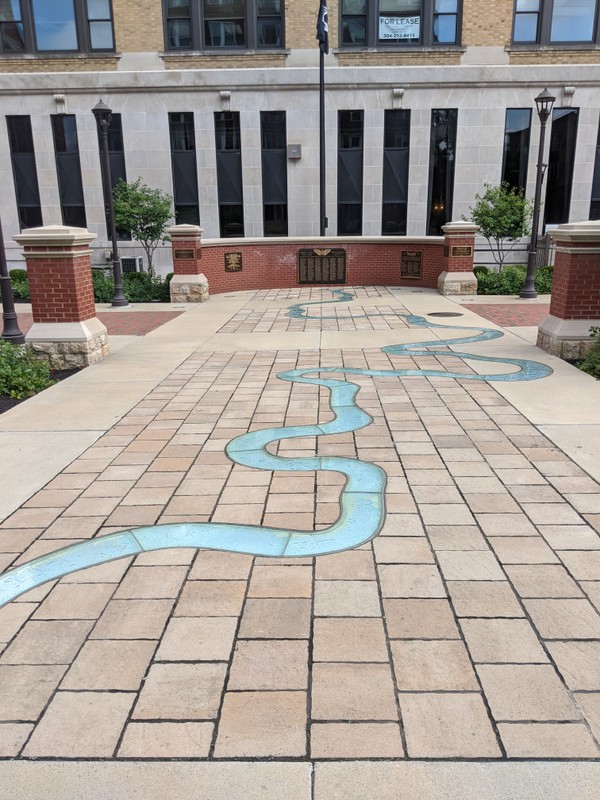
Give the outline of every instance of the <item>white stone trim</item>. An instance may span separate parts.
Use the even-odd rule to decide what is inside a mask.
[[[87,320],[78,322],[61,322],[57,323],[43,322],[34,322],[26,336],[26,342],[42,341],[47,342],[80,341],[88,341],[102,334],[107,334],[106,326],[96,317]]]

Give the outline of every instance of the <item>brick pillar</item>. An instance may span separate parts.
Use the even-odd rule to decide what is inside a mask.
[[[173,269],[174,273],[170,285],[170,294],[171,302],[177,303],[196,302],[205,302],[209,297],[209,289],[208,282],[202,271],[202,252],[201,237],[203,229],[199,226],[182,224],[174,226],[168,229],[172,245]]]
[[[553,275],[550,313],[539,326],[537,342],[538,346],[558,357],[568,360],[575,360],[584,356],[593,343],[589,333],[590,326],[600,326],[600,221],[588,221],[561,225],[556,229],[548,232],[556,244],[556,255]]]
[[[479,228],[478,226],[467,222],[451,222],[441,227],[445,237],[444,246],[444,268],[438,278],[438,292],[443,295],[472,295],[477,293],[477,279],[473,272],[475,235]]]
[[[23,248],[30,288],[33,319],[33,324],[25,340],[38,353],[46,358],[53,369],[81,367],[98,362],[109,353],[106,327],[96,317],[94,301],[89,243],[97,237],[81,227],[48,226],[28,229],[14,238]]]

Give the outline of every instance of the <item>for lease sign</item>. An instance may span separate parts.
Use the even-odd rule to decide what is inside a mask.
[[[388,17],[380,16],[379,21],[379,40],[419,39],[420,33],[420,16],[406,17]]]

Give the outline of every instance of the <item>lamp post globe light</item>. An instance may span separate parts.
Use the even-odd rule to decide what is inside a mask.
[[[119,259],[113,200],[112,180],[108,144],[108,129],[113,111],[101,100],[92,109],[97,124],[101,148],[101,169],[103,189],[107,211],[107,220],[112,246],[112,256],[115,291],[111,304],[117,307],[122,307],[130,305],[123,292],[121,263]]]
[[[536,182],[534,200],[531,237],[528,255],[526,279],[520,297],[526,299],[532,299],[537,297],[534,285],[534,278],[537,253],[538,235],[542,187],[544,171],[543,161],[546,124],[551,114],[556,98],[545,88],[535,99],[537,113],[540,121],[540,131],[539,148],[536,172]]]

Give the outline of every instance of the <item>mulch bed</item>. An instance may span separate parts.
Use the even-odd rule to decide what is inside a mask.
[[[0,414],[1,414],[24,402],[29,398],[18,399],[3,395],[0,395]],[[79,367],[74,369],[59,370],[51,372],[52,379],[56,381],[61,381],[80,371]]]

